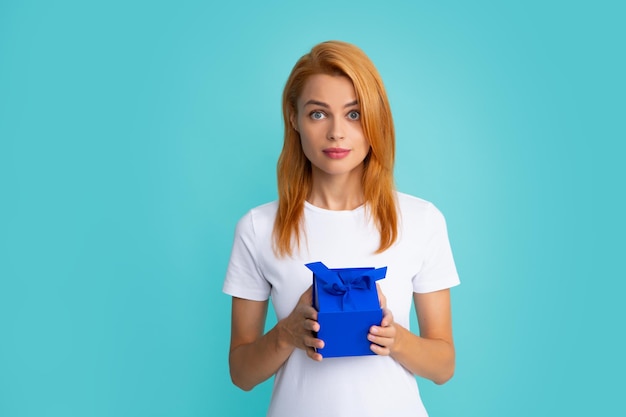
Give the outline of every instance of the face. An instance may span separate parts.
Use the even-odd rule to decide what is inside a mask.
[[[325,178],[339,176],[361,175],[363,167],[363,162],[369,151],[370,146],[363,133],[361,122],[360,106],[356,98],[356,94],[351,80],[344,76],[337,76],[322,74],[310,76],[306,82],[297,103],[297,115],[292,115],[291,122],[293,127],[299,132],[303,151],[305,155],[312,165],[314,178]]]

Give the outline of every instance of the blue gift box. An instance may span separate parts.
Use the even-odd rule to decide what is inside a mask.
[[[382,320],[382,314],[375,282],[385,277],[387,267],[377,268],[370,267],[362,268],[349,268],[329,269],[321,262],[315,262],[304,265],[313,272],[313,306],[318,312],[318,320],[320,327],[317,337],[325,342],[325,347],[317,351],[325,357],[374,355],[370,348],[371,343],[367,338],[371,326],[380,324]]]

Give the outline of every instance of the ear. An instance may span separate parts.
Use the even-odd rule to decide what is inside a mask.
[[[299,132],[297,122],[297,116],[295,111],[291,111],[289,117],[290,123],[293,129],[297,132]]]

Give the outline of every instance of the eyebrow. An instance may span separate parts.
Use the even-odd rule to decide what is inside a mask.
[[[311,105],[315,105],[326,108],[330,108],[330,106],[326,103],[316,100],[309,100],[303,104],[305,105],[303,106]],[[344,105],[344,108],[350,107],[358,104],[358,103],[357,99],[353,101],[348,103]]]

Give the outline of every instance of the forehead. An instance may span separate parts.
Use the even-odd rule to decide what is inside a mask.
[[[356,93],[352,82],[348,77],[340,75],[316,74],[309,77],[305,83],[301,93],[298,99],[298,106],[300,107],[310,100],[320,101],[332,106],[339,106],[343,107],[346,103],[352,102],[356,100]]]

